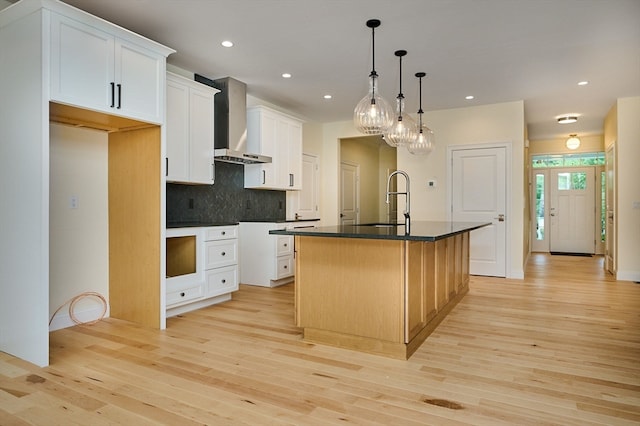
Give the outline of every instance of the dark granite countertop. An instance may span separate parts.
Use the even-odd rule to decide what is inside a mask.
[[[324,237],[402,240],[435,241],[453,236],[457,234],[469,231],[490,225],[492,223],[471,222],[428,221],[412,221],[410,225],[410,234],[405,234],[405,227],[403,223],[393,224],[371,224],[326,226],[310,228],[300,228],[284,230],[275,230],[269,231],[270,234],[283,235],[317,236]]]
[[[321,220],[318,218],[309,219],[299,218],[301,219],[278,219],[272,220],[250,219],[246,220],[241,218],[240,222],[261,223],[289,223],[302,222],[313,221],[317,221]]]
[[[167,222],[166,227],[168,229],[178,228],[199,227],[225,226],[238,225],[238,222],[218,222],[187,221],[183,222]]]

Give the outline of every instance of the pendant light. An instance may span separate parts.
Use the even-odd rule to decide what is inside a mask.
[[[580,140],[577,136],[577,134],[571,134],[569,138],[566,141],[566,147],[569,149],[573,150],[577,149],[580,145],[581,141]]]
[[[368,93],[356,106],[354,112],[354,124],[357,130],[365,134],[379,134],[383,133],[392,125],[393,121],[392,110],[390,106],[378,93],[378,75],[375,70],[375,29],[381,24],[380,20],[375,19],[371,19],[366,22],[367,27],[371,28],[372,34],[372,70],[369,76],[369,89]]]
[[[408,114],[404,114],[404,96],[402,92],[402,58],[407,54],[407,50],[398,50],[394,53],[399,59],[399,69],[400,73],[399,82],[399,93],[396,99],[396,114],[395,119],[392,125],[384,135],[385,142],[392,147],[407,146],[415,141],[417,136],[416,129],[416,125],[414,121]]]
[[[416,155],[427,155],[434,149],[434,132],[423,123],[422,96],[422,78],[426,76],[426,72],[419,72],[414,75],[419,78],[419,109],[417,113],[418,117],[418,121],[416,129],[417,131],[417,135],[414,142],[410,143],[407,148],[410,153]]]

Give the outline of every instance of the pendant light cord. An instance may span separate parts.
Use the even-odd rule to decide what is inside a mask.
[[[398,120],[401,121],[402,119],[402,99],[404,99],[404,96],[402,92],[402,57],[406,55],[408,51],[404,50],[397,50],[396,52],[395,50],[395,55],[399,57],[399,70],[400,74],[399,79],[399,93],[397,97],[399,101],[399,107],[398,105],[399,115]]]

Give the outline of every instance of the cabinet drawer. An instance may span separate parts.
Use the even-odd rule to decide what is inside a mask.
[[[236,239],[238,236],[238,226],[219,226],[217,227],[211,227],[205,228],[204,233],[204,240],[207,241],[229,239]]]
[[[226,267],[213,269],[206,272],[206,285],[205,296],[208,297],[216,296],[238,290],[238,269],[237,265]]]
[[[282,256],[277,258],[276,262],[276,275],[275,279],[280,279],[288,277],[294,275],[294,266],[293,255],[288,255],[286,256]]]
[[[238,254],[238,247],[237,240],[231,240],[209,241],[205,242],[205,262],[204,269],[206,270],[218,267],[227,266],[237,264]]]
[[[293,253],[293,236],[287,235],[278,235],[277,238],[276,256],[288,255]]]
[[[203,287],[200,283],[196,286],[186,288],[173,290],[173,289],[167,291],[166,300],[166,304],[168,307],[172,305],[197,299],[203,297]]]

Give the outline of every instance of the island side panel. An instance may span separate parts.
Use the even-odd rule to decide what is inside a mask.
[[[296,240],[296,307],[297,326],[396,343],[404,343],[404,241],[348,238],[314,237],[299,236]]]

